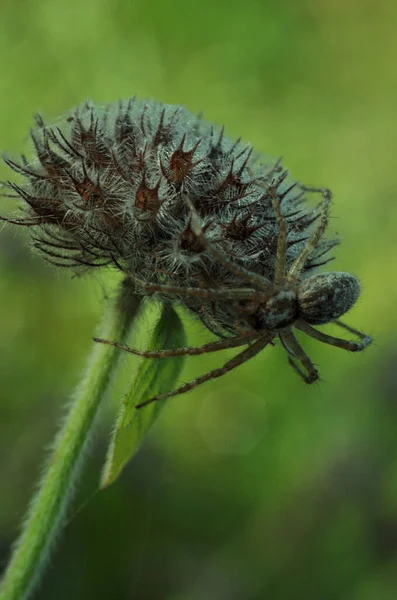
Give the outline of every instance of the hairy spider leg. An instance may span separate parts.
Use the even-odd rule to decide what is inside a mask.
[[[281,340],[285,349],[287,350],[289,363],[306,383],[310,384],[319,379],[318,371],[290,329],[279,334]],[[298,360],[306,370],[307,374],[303,371],[295,361]]]
[[[209,312],[203,303],[201,307],[197,312],[195,310],[194,312],[206,328],[212,333],[216,336],[222,339],[228,339],[229,337],[227,330],[222,328],[216,320]]]
[[[288,280],[296,282],[310,254],[317,244],[326,230],[328,223],[329,209],[332,195],[329,189],[303,187],[304,191],[315,191],[323,193],[324,200],[321,205],[321,219],[304,248],[295,260],[288,273]]]
[[[180,296],[185,297],[190,297],[201,298],[211,300],[242,300],[246,299],[255,300],[259,302],[264,302],[267,298],[267,294],[250,288],[213,289],[213,288],[206,289],[198,288],[171,286],[163,284],[155,284],[149,283],[137,277],[132,273],[120,265],[116,258],[112,254],[112,260],[120,270],[126,274],[137,286],[150,293],[161,293],[176,297]]]
[[[113,346],[120,349],[139,356],[151,359],[167,358],[171,357],[184,356],[188,355],[193,356],[214,352],[249,344],[254,339],[258,338],[259,336],[258,332],[251,331],[253,332],[247,332],[246,335],[240,335],[226,340],[222,340],[205,344],[199,347],[185,347],[162,350],[150,351],[140,351],[117,342],[94,337],[94,341]]]
[[[212,379],[219,378],[255,356],[271,342],[271,336],[265,335],[256,340],[255,342],[243,351],[233,358],[225,363],[222,367],[211,371],[187,383],[171,392],[155,396],[137,405],[136,408],[141,408],[151,403],[185,393]]]
[[[311,237],[299,255],[295,260],[288,274],[288,280],[296,282],[305,264],[310,253],[316,246],[326,229],[328,222],[328,215],[332,194],[329,189],[306,186],[301,185],[302,192],[318,192],[322,194],[324,199],[321,205],[322,209],[321,221],[314,231]],[[285,279],[287,247],[287,233],[286,221],[281,213],[280,204],[277,200],[277,196],[275,192],[274,184],[268,184],[257,179],[257,183],[262,187],[267,188],[269,192],[276,218],[279,232],[277,244],[276,266],[274,283],[282,283]]]
[[[252,299],[263,302],[267,295],[250,288],[231,288],[225,289],[207,288],[209,289],[185,287],[171,286],[163,284],[153,284],[142,282],[142,280],[135,280],[147,291],[153,293],[158,293],[158,292],[174,296],[194,297],[213,300],[243,300]]]
[[[342,348],[353,352],[362,351],[372,342],[372,338],[338,321],[334,321],[334,323],[344,328],[350,332],[355,334],[360,338],[360,343],[331,336],[317,330],[302,320],[298,320],[293,326],[315,339],[326,344]]]
[[[223,266],[228,270],[239,278],[249,283],[270,294],[274,291],[274,286],[268,279],[241,266],[228,258],[206,238],[203,232],[198,214],[190,198],[185,193],[184,198],[190,210],[192,231],[200,241],[209,254]]]
[[[217,321],[215,312],[210,310],[207,303],[203,302],[199,310],[195,313],[208,330],[220,338],[225,339],[229,339],[237,334],[238,335],[245,335],[246,331],[241,325],[240,321],[237,318],[233,327],[226,324],[222,325]],[[211,308],[215,307],[215,302],[211,300]],[[233,306],[236,310],[236,305]]]
[[[287,232],[286,221],[281,213],[280,206],[274,187],[270,184],[269,191],[273,207],[276,217],[278,228],[277,252],[276,257],[276,266],[275,270],[274,283],[278,284],[283,282],[285,278],[286,265],[287,243]]]
[[[372,337],[361,332],[357,330],[346,324],[338,319],[333,322],[333,323],[353,334],[357,335],[360,340],[361,340],[361,344],[359,344],[359,347],[354,351],[360,351],[368,346],[372,343],[373,339]]]

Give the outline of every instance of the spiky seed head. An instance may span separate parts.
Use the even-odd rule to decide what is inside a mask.
[[[238,278],[206,251],[191,229],[190,213],[184,198],[188,195],[195,207],[207,239],[235,262],[269,280],[274,280],[277,249],[278,227],[269,190],[275,195],[287,227],[286,269],[292,265],[316,225],[317,213],[305,203],[306,189],[291,179],[279,161],[266,161],[240,140],[232,141],[212,126],[181,107],[150,101],[129,100],[100,107],[87,103],[78,107],[55,126],[47,126],[40,116],[31,134],[34,150],[33,161],[6,159],[7,164],[24,178],[21,183],[8,183],[9,190],[24,201],[26,218],[12,220],[31,227],[33,244],[49,262],[79,270],[110,264],[120,266],[150,284],[163,283],[175,286],[210,288],[244,287],[245,282]],[[198,315],[208,328],[219,333],[223,330],[234,333],[237,319],[233,303],[204,303],[196,298],[182,298],[183,303]],[[267,318],[258,316],[258,322],[276,329],[291,320],[296,308],[286,310],[286,298],[277,297],[270,302]],[[320,240],[309,256],[300,277],[302,282],[321,265],[329,261],[328,252],[338,241]],[[309,302],[302,291],[303,308]]]

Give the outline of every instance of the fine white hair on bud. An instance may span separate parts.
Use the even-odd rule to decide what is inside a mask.
[[[33,246],[52,264],[79,270],[108,265],[116,266],[128,276],[136,293],[144,295],[156,294],[165,300],[176,300],[184,304],[219,338],[233,340],[239,335],[279,337],[288,353],[291,364],[301,361],[311,380],[316,378],[316,372],[291,333],[293,325],[320,339],[310,326],[335,320],[352,307],[359,295],[358,279],[344,273],[316,274],[319,267],[330,261],[329,251],[339,242],[335,239],[325,239],[331,195],[329,190],[307,187],[292,179],[279,160],[266,160],[246,143],[229,139],[223,132],[184,108],[154,101],[130,99],[100,106],[87,102],[73,110],[55,125],[46,125],[39,115],[31,132],[34,160],[5,158],[5,162],[22,177],[22,182],[6,182],[7,195],[22,199],[24,206],[24,216],[2,219],[31,229]],[[308,194],[320,194],[323,200],[314,209],[307,204]]]

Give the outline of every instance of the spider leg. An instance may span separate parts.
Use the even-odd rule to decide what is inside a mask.
[[[173,286],[162,284],[151,284],[135,279],[138,284],[150,293],[154,293],[158,292],[164,294],[168,294],[172,296],[194,297],[213,300],[242,300],[251,299],[263,302],[268,296],[249,288],[241,288],[219,289],[209,288],[209,289]]]
[[[180,296],[185,297],[191,297],[202,298],[212,300],[241,300],[248,299],[260,302],[264,302],[267,298],[267,294],[255,290],[250,288],[210,289],[174,286],[162,284],[155,284],[149,283],[137,277],[129,271],[122,267],[115,257],[111,256],[113,261],[119,269],[123,272],[139,287],[150,294],[155,293],[161,293],[176,297]]]
[[[140,351],[117,342],[94,337],[94,341],[113,346],[126,351],[135,355],[141,356],[145,358],[154,359],[182,356],[194,356],[240,346],[249,344],[252,339],[258,338],[258,331],[247,332],[247,335],[240,335],[226,340],[222,340],[205,344],[199,347],[190,347],[174,348],[165,350],[149,351]]]
[[[279,334],[282,343],[288,354],[288,359],[290,364],[306,383],[310,384],[319,379],[318,371],[293,334],[290,329]],[[303,370],[296,361],[300,362],[306,371]]]
[[[222,339],[228,339],[228,337],[225,333],[227,332],[222,331],[218,324],[211,318],[206,313],[202,313],[196,312],[196,314],[204,326],[212,333],[218,337]]]
[[[219,338],[224,339],[230,339],[230,327],[229,330],[225,324],[221,325],[216,317],[215,306],[216,302],[212,301],[210,303],[211,308],[209,308],[208,303],[203,302],[200,308],[196,310],[191,309],[198,317],[206,328]],[[242,332],[237,330],[238,334]]]
[[[342,322],[338,319],[333,322],[333,323],[353,334],[357,335],[361,342],[362,343],[358,344],[359,348],[355,351],[359,351],[365,348],[372,343],[373,340],[371,336],[364,334],[361,332]]]
[[[319,191],[323,194],[324,200],[322,203],[320,208],[321,212],[321,217],[318,224],[307,243],[292,265],[288,274],[288,279],[296,282],[311,252],[315,248],[325,231],[328,224],[329,208],[332,196],[330,190],[325,189],[304,187],[304,191]]]
[[[228,258],[206,238],[201,227],[198,214],[190,198],[185,193],[184,198],[191,212],[191,226],[193,232],[210,255],[229,271],[246,282],[251,284],[268,293],[271,294],[273,290],[273,286],[271,282],[264,277],[246,269]]]
[[[219,337],[224,339],[228,339],[237,335],[246,335],[247,331],[246,324],[247,309],[238,303],[230,303],[232,310],[232,315],[226,311],[226,315],[217,315],[217,303],[212,300],[209,302],[202,302],[200,308],[197,310],[190,307],[199,317],[204,325],[213,333]],[[241,320],[238,315],[243,315],[243,323]],[[228,315],[234,319],[233,324],[231,319],[228,318]]]
[[[197,387],[207,381],[218,378],[224,375],[237,367],[256,355],[270,343],[272,336],[270,335],[265,335],[256,340],[255,342],[243,351],[233,358],[225,363],[222,367],[211,371],[185,384],[172,392],[161,394],[147,400],[136,406],[137,409],[156,401],[164,400],[173,396],[185,393]]]
[[[287,230],[285,218],[282,216],[280,208],[280,203],[277,199],[277,195],[273,186],[269,186],[269,190],[274,212],[275,212],[278,228],[277,253],[276,257],[275,280],[276,284],[283,282],[285,276],[286,264],[287,242]]]
[[[299,320],[293,325],[298,329],[302,331],[311,337],[323,343],[345,349],[346,350],[354,352],[361,351],[367,347],[372,342],[372,338],[340,322],[335,321],[336,324],[346,329],[350,332],[356,334],[359,338],[361,342],[355,342],[331,336],[319,331],[308,324],[301,320]]]

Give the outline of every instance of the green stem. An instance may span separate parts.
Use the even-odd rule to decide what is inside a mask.
[[[40,577],[56,538],[64,522],[67,507],[72,498],[74,485],[83,463],[84,453],[94,420],[117,359],[117,354],[112,347],[101,344],[95,344],[82,380],[75,393],[71,407],[62,428],[56,438],[53,452],[37,491],[31,502],[20,537],[17,541],[0,589],[0,600],[26,600],[32,592]],[[116,301],[105,315],[100,330],[100,336],[106,339],[123,339],[139,309],[139,301],[123,284]]]

